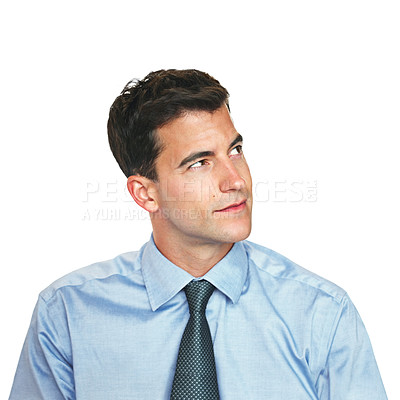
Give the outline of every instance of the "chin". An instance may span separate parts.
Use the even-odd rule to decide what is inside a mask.
[[[230,229],[225,230],[221,235],[222,242],[229,243],[235,243],[247,239],[251,232],[251,223],[244,225],[243,226],[235,225]]]
[[[248,238],[251,232],[251,229],[249,229],[247,230],[241,234],[236,236],[236,238],[235,238],[234,242],[238,242],[244,240]]]

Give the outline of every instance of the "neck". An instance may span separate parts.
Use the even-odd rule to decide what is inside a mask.
[[[154,241],[159,251],[170,261],[190,274],[195,277],[200,277],[204,275],[228,253],[232,247],[234,243],[201,243],[194,240],[190,245],[181,243],[173,242],[163,235],[157,235],[156,232],[153,232]]]

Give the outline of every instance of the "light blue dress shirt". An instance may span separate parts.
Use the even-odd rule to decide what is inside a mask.
[[[235,244],[229,253],[203,277],[217,287],[209,301],[206,312],[213,341],[221,400],[300,400],[304,399],[337,400],[382,400],[386,397],[369,339],[361,319],[346,293],[337,286],[302,268],[275,252],[245,240]],[[123,254],[112,260],[95,264],[72,273],[57,281],[40,294],[18,366],[10,399],[15,400],[57,399],[99,400],[169,400],[180,340],[189,316],[186,298],[182,288],[194,278],[160,254],[152,239],[139,251]]]

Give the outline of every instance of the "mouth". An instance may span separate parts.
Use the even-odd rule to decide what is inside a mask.
[[[225,212],[223,213],[230,212],[237,212],[241,211],[245,208],[247,199],[237,203],[235,203],[230,205],[222,209],[214,211],[220,213]]]

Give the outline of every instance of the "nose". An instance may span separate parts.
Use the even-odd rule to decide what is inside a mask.
[[[238,191],[245,187],[245,181],[232,161],[232,160],[228,159],[221,167],[220,184],[220,188],[221,192]]]

